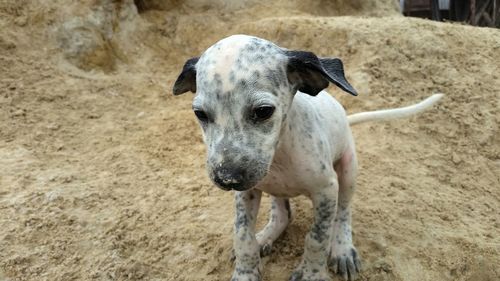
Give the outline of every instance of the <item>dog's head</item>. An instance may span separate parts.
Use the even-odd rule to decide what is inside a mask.
[[[216,185],[225,190],[248,190],[255,186],[266,174],[270,166],[294,96],[298,90],[309,95],[316,95],[332,82],[351,94],[356,95],[355,91],[344,77],[342,62],[338,59],[320,59],[310,52],[285,50],[268,41],[254,37],[242,35],[235,35],[219,41],[204,52],[201,57],[189,59],[186,63],[173,88],[174,96],[190,91],[196,93],[192,106],[201,126],[205,143],[207,147],[207,169],[210,177]]]

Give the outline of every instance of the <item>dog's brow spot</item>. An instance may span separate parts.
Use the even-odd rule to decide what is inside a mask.
[[[235,75],[234,71],[231,71],[229,75],[229,81],[234,84],[235,80]]]
[[[235,63],[235,65],[237,68],[241,68],[242,64],[242,62],[241,58],[238,58]]]
[[[260,72],[256,70],[255,70],[252,75],[255,79],[261,78],[260,77]]]
[[[246,88],[247,86],[247,81],[243,79],[242,79],[238,81],[238,86],[242,88]]]
[[[266,78],[270,80],[274,88],[277,89],[280,87],[280,81],[279,83],[281,76],[277,71],[267,68],[265,74]]]

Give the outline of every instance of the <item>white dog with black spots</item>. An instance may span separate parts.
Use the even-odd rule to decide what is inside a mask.
[[[235,190],[235,207],[234,242],[235,267],[231,281],[261,281],[261,256],[270,254],[272,245],[285,229],[291,220],[289,198],[304,194],[312,200],[314,215],[313,225],[306,237],[302,260],[291,275],[290,280],[330,280],[328,268],[347,279],[355,279],[361,268],[360,257],[352,241],[351,206],[357,171],[355,148],[350,125],[371,120],[399,118],[417,113],[429,107],[442,97],[441,93],[434,95],[416,105],[402,108],[361,113],[347,116],[342,106],[324,90],[330,82],[352,95],[358,94],[345,78],[341,60],[336,58],[319,58],[311,52],[287,50],[263,39],[244,35],[234,35],[220,41],[209,48],[198,58],[193,58],[187,61],[174,86],[173,93],[177,95],[190,91],[196,93],[192,106],[202,128],[204,140],[207,146],[207,171],[214,183],[222,190]],[[256,233],[255,225],[262,192],[271,194],[272,206],[269,222],[260,232]]]

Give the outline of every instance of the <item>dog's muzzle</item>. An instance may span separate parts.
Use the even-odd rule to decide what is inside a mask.
[[[245,185],[245,174],[244,170],[237,168],[228,168],[220,167],[215,170],[213,174],[213,180],[217,186],[226,191],[231,190],[242,191],[247,189]]]

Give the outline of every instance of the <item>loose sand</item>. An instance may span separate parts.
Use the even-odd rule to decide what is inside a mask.
[[[231,273],[232,194],[213,187],[204,170],[205,149],[190,104],[193,95],[172,96],[171,87],[184,62],[226,35],[242,33],[260,36],[287,48],[312,50],[321,56],[342,57],[348,77],[361,95],[350,97],[332,86],[329,90],[351,113],[412,104],[438,91],[446,95],[440,104],[417,117],[389,122],[364,124],[353,128],[361,167],[353,215],[354,240],[365,264],[360,280],[500,280],[500,30],[400,17],[390,1],[277,1],[263,6],[252,0],[245,10],[239,0],[228,6],[222,1],[144,1],[139,14],[129,0],[101,6],[108,1],[25,0],[21,1],[0,1],[0,280],[228,280]],[[304,238],[311,221],[311,203],[304,197],[291,199],[294,220],[264,263],[264,280],[286,280],[302,255]],[[266,223],[269,198],[265,197],[258,225]]]

